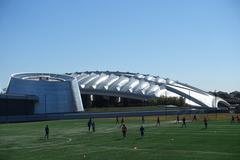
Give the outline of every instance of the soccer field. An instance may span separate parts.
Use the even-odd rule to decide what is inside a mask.
[[[3,160],[65,160],[93,159],[114,160],[130,160],[134,159],[141,160],[158,159],[165,160],[191,160],[195,159],[210,160],[215,159],[219,160],[226,159],[228,160],[233,159],[240,160],[240,124],[230,124],[230,120],[209,120],[209,124],[208,129],[204,129],[203,122],[199,121],[191,123],[187,123],[187,128],[181,128],[181,124],[177,124],[170,121],[161,121],[160,127],[156,126],[155,117],[146,117],[144,126],[145,128],[145,136],[142,138],[140,137],[139,128],[141,124],[140,118],[126,118],[125,120],[128,130],[126,138],[122,138],[122,134],[120,129],[115,123],[115,119],[95,119],[96,127],[96,133],[88,132],[87,127],[87,120],[70,120],[48,121],[26,123],[4,124],[0,124],[0,159]],[[47,123],[50,129],[50,136],[49,140],[44,140],[44,128]]]

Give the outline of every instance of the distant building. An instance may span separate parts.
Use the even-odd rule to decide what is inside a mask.
[[[43,73],[24,73],[20,74],[13,74],[9,83],[7,90],[7,94],[22,95],[34,95],[38,97],[38,101],[35,105],[34,112],[35,114],[50,113],[57,113],[74,112],[83,111],[83,107],[80,92],[76,78],[66,75],[53,74]]]
[[[195,87],[180,82],[157,76],[135,73],[124,72],[94,71],[90,72],[79,72],[62,74],[34,73],[28,73],[12,74],[6,93],[13,95],[32,95],[37,97],[37,101],[34,101],[34,114],[51,113],[79,112],[84,110],[83,105],[85,108],[95,106],[120,106],[143,105],[151,98],[156,98],[164,96],[167,97],[183,97],[187,104],[197,107],[204,107],[215,108],[228,107],[229,105],[226,101],[209,93]]]
[[[146,101],[150,98],[157,98],[162,96],[169,97],[181,97],[185,98],[185,102],[190,105],[198,107],[206,107],[215,108],[226,107],[230,105],[222,99],[202,90],[192,86],[180,82],[157,76],[154,76],[146,74],[133,73],[127,72],[93,71],[87,72],[83,72],[67,73],[68,75],[76,78],[78,82],[79,86],[85,106],[96,101],[101,102],[101,100],[118,102],[127,104],[132,103],[140,103]]]

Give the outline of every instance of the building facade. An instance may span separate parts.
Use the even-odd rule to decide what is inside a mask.
[[[38,101],[35,106],[34,112],[35,114],[52,113],[58,113],[73,112],[84,111],[81,98],[80,89],[79,91],[77,80],[73,77],[66,75],[53,74],[43,73],[24,73],[20,74],[12,74],[7,90],[7,94],[11,94],[18,95],[16,94],[27,95],[33,95],[38,97]]]
[[[6,93],[13,95],[29,95],[36,96],[38,100],[35,104],[34,110],[34,114],[53,113],[68,113],[84,111],[84,107],[89,107],[89,104],[95,104],[96,107],[107,104],[107,103],[116,104],[122,103],[124,107],[130,103],[137,104],[144,103],[149,99],[163,97],[179,97],[184,98],[186,104],[196,107],[216,108],[229,107],[228,103],[222,99],[202,90],[184,83],[157,76],[136,73],[122,72],[96,71],[89,71],[85,72],[80,72],[61,74],[37,73],[21,73],[12,75]]]

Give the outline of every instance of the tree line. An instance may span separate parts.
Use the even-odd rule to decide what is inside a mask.
[[[162,96],[158,98],[152,98],[148,99],[148,103],[151,105],[172,105],[181,106],[185,106],[185,98],[181,97],[170,97]]]

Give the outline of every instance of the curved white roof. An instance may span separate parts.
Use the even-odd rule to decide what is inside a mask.
[[[218,102],[222,102],[228,104],[223,99],[217,98],[209,93],[195,87],[180,82],[157,76],[136,73],[122,72],[97,71],[96,71],[86,71],[88,72],[83,72],[67,73],[71,76],[77,78],[80,89],[82,94],[102,95],[115,96],[137,99],[146,99],[156,97],[164,96],[173,97],[171,96],[178,97],[182,97],[186,98],[186,103],[198,106],[216,108]]]
[[[45,73],[14,73],[16,74],[12,74],[11,77],[19,79],[29,80],[33,80],[37,81],[41,80],[54,81],[72,81],[73,79],[73,77],[71,76],[59,74]]]

